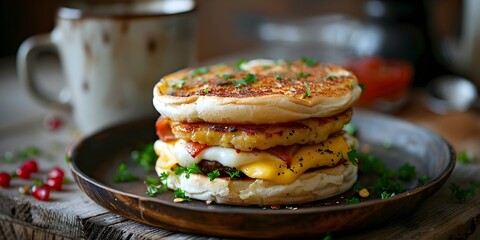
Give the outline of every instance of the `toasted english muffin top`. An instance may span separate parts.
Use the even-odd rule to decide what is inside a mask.
[[[166,76],[161,79],[154,88],[154,105],[161,114],[176,121],[196,122],[237,123],[255,123],[260,124],[285,122],[317,117],[331,116],[347,109],[357,100],[361,92],[357,79],[352,73],[336,65],[318,62],[307,57],[293,61],[259,59],[242,62],[238,64],[220,64],[195,68],[184,69]]]

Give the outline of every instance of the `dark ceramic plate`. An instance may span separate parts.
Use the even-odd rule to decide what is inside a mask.
[[[388,167],[395,168],[407,162],[415,166],[418,176],[428,175],[432,180],[427,184],[420,186],[416,183],[407,186],[408,190],[391,198],[367,200],[357,204],[345,204],[345,199],[351,196],[351,192],[329,199],[307,204],[292,206],[281,206],[279,210],[268,207],[243,207],[212,204],[208,205],[201,201],[174,203],[171,190],[152,198],[146,195],[146,186],[141,180],[129,183],[114,183],[113,178],[120,162],[131,163],[130,155],[131,151],[156,140],[153,120],[149,120],[130,123],[111,128],[82,140],[71,152],[71,169],[76,182],[85,193],[98,204],[114,212],[136,221],[161,228],[184,232],[217,236],[240,237],[284,237],[317,236],[328,232],[356,230],[380,224],[412,213],[426,199],[439,189],[450,175],[454,167],[455,154],[450,145],[437,135],[425,129],[394,118],[362,110],[356,108],[352,122],[358,127],[357,136],[362,144],[370,145],[374,155],[384,160]],[[142,169],[132,165],[128,167],[144,178],[146,174]],[[392,148],[384,148],[385,141],[391,144]]]

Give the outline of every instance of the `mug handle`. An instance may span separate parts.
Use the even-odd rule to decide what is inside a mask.
[[[47,34],[36,35],[27,39],[21,44],[17,53],[17,71],[19,79],[22,83],[29,94],[40,103],[48,107],[54,108],[65,111],[70,111],[71,107],[69,103],[60,101],[59,99],[48,95],[41,91],[37,86],[36,82],[38,81],[37,77],[34,73],[34,69],[35,61],[41,53],[50,52],[58,54],[57,45],[51,40],[51,36],[48,32]]]

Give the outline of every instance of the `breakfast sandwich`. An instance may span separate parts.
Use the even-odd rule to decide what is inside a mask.
[[[352,118],[352,106],[362,93],[356,78],[351,72],[336,65],[321,63],[309,58],[304,58],[293,61],[262,59],[243,61],[237,64],[222,64],[181,70],[163,77],[154,88],[153,104],[160,114],[156,124],[156,131],[159,138],[153,146],[158,156],[155,169],[171,190],[181,189],[190,198],[223,204],[244,205],[278,205],[303,203],[328,198],[347,191],[357,180],[357,167],[354,159],[349,159],[348,153],[357,146],[356,139],[341,130]]]

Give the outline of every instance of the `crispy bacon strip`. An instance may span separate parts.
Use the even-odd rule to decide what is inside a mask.
[[[204,150],[209,147],[205,144],[202,144],[194,142],[188,141],[185,146],[188,153],[194,158]]]
[[[155,124],[156,129],[156,133],[157,135],[162,141],[167,142],[172,140],[176,140],[177,138],[172,132],[169,122],[167,118],[159,117],[156,122],[156,126]]]
[[[299,148],[297,148],[294,146],[275,146],[277,147],[270,148],[266,150],[268,152],[278,157],[284,161],[287,165],[288,166],[290,166],[291,162],[291,158],[294,152],[292,152]]]

